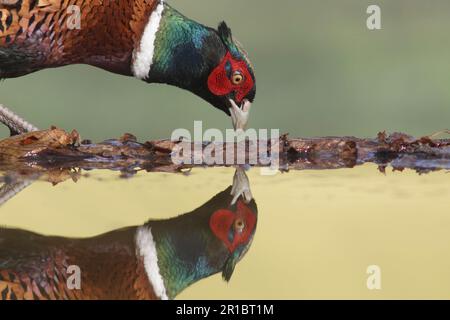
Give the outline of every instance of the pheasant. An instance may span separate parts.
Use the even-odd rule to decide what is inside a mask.
[[[125,228],[87,239],[77,239],[43,236],[27,231],[15,229],[0,229],[0,299],[92,299],[111,300],[146,299],[150,300],[165,299],[172,299],[189,286],[198,281],[211,275],[221,272],[225,280],[229,281],[236,265],[249,249],[256,229],[257,219],[257,207],[254,200],[246,201],[244,197],[233,201],[233,191],[230,186],[196,210],[172,219],[150,221],[142,226]],[[70,277],[80,275],[79,283]]]
[[[256,83],[252,65],[245,50],[233,37],[230,29],[225,22],[220,23],[217,30],[198,23],[184,16],[162,0],[0,0],[0,78],[10,78],[23,76],[36,71],[73,64],[88,64],[118,74],[135,77],[149,83],[161,83],[174,86],[190,91],[231,116],[235,129],[243,129],[247,123],[250,109],[256,93]],[[37,129],[5,108],[0,108],[0,121],[6,124],[14,134]]]

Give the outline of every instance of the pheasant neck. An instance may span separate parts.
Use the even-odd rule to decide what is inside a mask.
[[[217,239],[212,236],[208,226],[208,220],[198,220],[186,215],[173,220],[152,222],[141,228],[141,232],[151,233],[157,253],[157,262],[159,273],[164,284],[164,288],[168,298],[172,299],[190,285],[213,274],[220,272],[228,256],[228,251]]]
[[[220,58],[225,54],[225,47],[215,30],[198,23],[184,16],[166,3],[160,7],[161,13],[158,20],[158,11],[154,12],[145,30],[156,31],[153,38],[148,36],[147,39],[153,40],[153,46],[147,46],[147,53],[143,56],[147,58],[145,65],[138,65],[142,68],[134,71],[135,76],[148,82],[169,84],[192,91],[206,82],[210,70],[220,62]],[[146,47],[141,43],[141,49]],[[152,21],[158,26],[152,25]]]

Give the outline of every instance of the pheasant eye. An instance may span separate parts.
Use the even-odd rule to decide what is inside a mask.
[[[234,224],[234,226],[235,230],[239,232],[240,233],[242,232],[245,227],[245,224],[243,220],[241,219],[237,219]]]
[[[232,79],[232,83],[235,85],[239,85],[243,82],[244,78],[242,74],[238,71],[237,71],[233,74]]]

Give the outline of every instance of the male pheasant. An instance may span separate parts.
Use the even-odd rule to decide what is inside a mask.
[[[231,116],[236,129],[245,128],[251,104],[254,100],[256,91],[254,71],[246,53],[238,42],[233,39],[231,31],[223,21],[216,30],[200,24],[184,16],[162,0],[0,0],[0,78],[9,78],[22,76],[39,70],[73,64],[86,64],[98,67],[117,74],[132,76],[150,83],[164,83],[190,91]],[[12,131],[27,131],[17,117],[11,120],[11,115],[5,111],[0,120],[9,126]]]
[[[192,212],[172,219],[151,221],[142,226],[125,228],[87,239],[75,239],[44,236],[18,229],[0,229],[0,299],[62,299],[134,299],[172,299],[190,285],[213,274],[221,272],[225,280],[230,280],[235,267],[249,249],[256,229],[257,217],[257,207],[254,200],[249,201],[233,199],[233,189],[229,187]]]

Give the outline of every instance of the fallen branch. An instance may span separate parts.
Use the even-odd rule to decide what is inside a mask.
[[[204,162],[196,164],[174,164],[171,155],[175,147],[181,143],[167,140],[158,140],[139,143],[133,135],[127,134],[118,139],[112,139],[99,143],[88,141],[81,141],[76,130],[70,133],[54,127],[47,130],[33,132],[11,137],[0,141],[0,170],[5,171],[20,170],[28,172],[47,173],[52,170],[60,171],[68,169],[74,172],[73,168],[84,169],[106,169],[119,170],[125,175],[132,174],[139,170],[166,172],[179,172],[189,168],[211,166]],[[286,135],[274,142],[258,141],[268,144],[268,152],[273,153],[278,150],[280,170],[330,169],[349,168],[366,163],[374,163],[379,165],[382,171],[389,165],[398,170],[409,168],[422,173],[435,170],[450,169],[450,139],[433,139],[429,137],[417,138],[401,133],[390,134],[380,133],[375,139],[364,139],[352,137],[290,138]],[[260,151],[249,147],[247,142],[245,159],[260,159],[261,154],[253,154]],[[194,158],[208,146],[210,142],[206,142],[197,147],[198,152],[192,152],[192,160],[188,163],[194,163]],[[226,146],[216,145],[216,152]],[[252,166],[265,166],[261,163],[257,162]],[[195,150],[193,142],[190,147]],[[225,150],[221,150],[225,158]],[[237,150],[236,143],[233,147]]]

